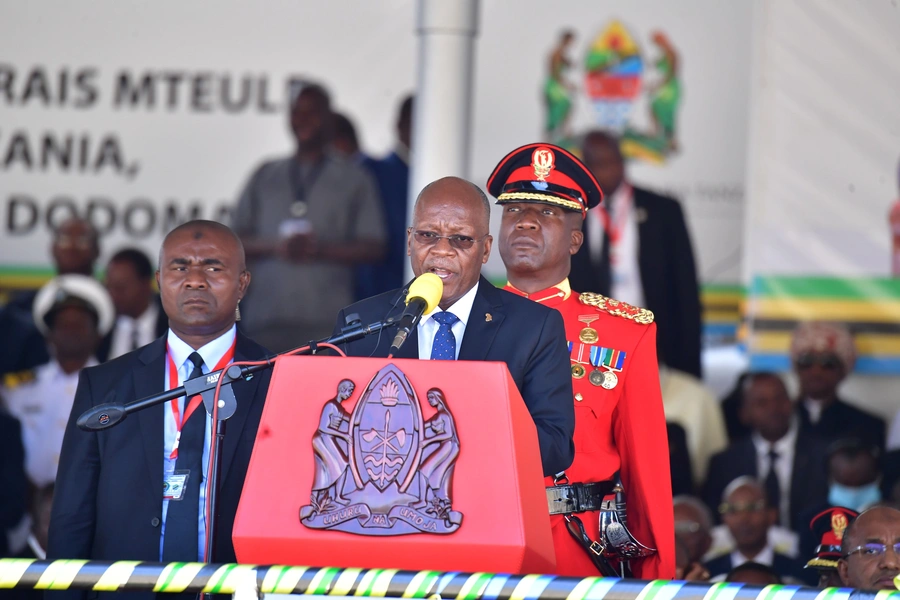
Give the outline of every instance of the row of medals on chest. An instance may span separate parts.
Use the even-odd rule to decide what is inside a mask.
[[[593,385],[608,390],[614,389],[618,383],[616,372],[621,370],[609,366],[594,364],[589,360],[586,362],[580,359],[585,355],[584,348],[585,344],[592,346],[600,339],[597,330],[589,326],[591,323],[599,318],[597,315],[583,315],[578,317],[579,321],[586,325],[579,333],[579,339],[581,343],[581,348],[578,354],[578,358],[572,358],[571,372],[574,379],[582,379],[587,375],[589,382]],[[589,374],[585,365],[593,368]],[[588,349],[586,358],[590,359],[590,349]]]

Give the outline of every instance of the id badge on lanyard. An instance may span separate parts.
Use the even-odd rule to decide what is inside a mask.
[[[194,412],[203,404],[201,395],[195,395],[186,403],[184,413],[179,416],[178,399],[174,399],[169,402],[176,427],[175,441],[168,457],[171,462],[172,467],[167,469],[164,474],[163,493],[163,500],[179,501],[184,498],[184,492],[191,474],[189,469],[176,470],[174,467],[177,463],[181,434],[184,425]],[[170,352],[167,352],[169,389],[175,388],[172,382],[178,383],[178,371]],[[230,348],[222,357],[212,371],[218,371],[225,368],[233,359],[236,342],[236,337]]]

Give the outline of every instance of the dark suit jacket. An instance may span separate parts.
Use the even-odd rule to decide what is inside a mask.
[[[0,557],[7,557],[9,551],[7,537],[7,532],[17,526],[26,512],[26,505],[28,489],[28,482],[25,470],[25,454],[22,441],[20,423],[16,418],[6,413],[4,408],[0,404],[0,485],[0,534]]]
[[[775,551],[771,567],[782,579],[789,578],[795,581],[802,582],[807,585],[814,586],[818,584],[818,572],[814,569],[803,569],[804,563]],[[715,577],[719,575],[728,574],[733,567],[730,553],[715,558],[709,561],[704,565],[710,573],[710,577]]]
[[[828,482],[827,478],[826,449],[823,442],[800,431],[796,439],[792,469],[789,508],[791,523],[787,525],[796,530],[809,526],[801,521],[801,514],[807,509],[820,503],[827,495]],[[757,473],[757,458],[756,449],[750,437],[731,443],[725,450],[711,457],[703,492],[703,499],[717,516],[723,491],[731,481],[741,476],[761,477],[765,475]]]
[[[98,432],[83,432],[74,424],[79,415],[92,406],[113,401],[128,402],[163,391],[166,362],[166,337],[161,337],[149,345],[104,364],[82,370],[63,444],[50,522],[48,559],[75,558],[109,561],[122,560],[159,561],[163,479],[164,412],[169,406],[161,404],[131,415],[117,426]],[[269,381],[269,372],[263,372],[249,381],[234,382],[233,388],[237,401],[237,411],[228,421],[223,449],[215,548],[212,562],[231,562],[235,560],[231,531],[262,412]],[[269,354],[265,349],[238,332],[235,353],[235,361],[259,359]],[[135,594],[133,600],[154,600],[154,593]],[[73,592],[70,597],[84,597],[81,593]]]
[[[686,433],[683,427],[673,422],[667,422],[666,425],[669,448],[669,459],[673,496],[694,494],[691,462],[687,444]]]
[[[505,361],[536,425],[545,475],[552,475],[568,468],[574,457],[574,414],[569,355],[562,316],[559,312],[495,287],[482,276],[459,352],[459,360]],[[356,303],[340,311],[335,328],[337,334],[346,323],[346,316],[357,313],[365,325],[390,317],[399,317],[403,310],[406,290],[401,288]],[[346,345],[343,349],[349,356],[387,357],[396,331],[391,327],[377,336],[370,336]],[[395,358],[418,358],[418,331],[414,328]],[[485,313],[491,313],[491,320],[486,322]]]
[[[115,322],[113,327],[107,335],[102,340],[95,354],[97,360],[101,363],[106,362],[109,357],[113,338],[116,328]],[[168,318],[163,309],[160,298],[157,294],[151,301],[157,304],[158,310],[157,320],[155,326],[155,333],[156,337],[166,334],[168,327]]]
[[[639,265],[646,307],[654,313],[657,326],[657,346],[666,363],[673,368],[701,377],[701,309],[697,275],[692,247],[682,210],[679,201],[633,186],[634,207],[638,216]],[[578,253],[573,256],[569,278],[572,288],[580,292],[593,292],[610,295],[609,279],[600,272],[601,266],[592,262],[588,239],[585,234],[585,242]],[[585,219],[584,230],[598,226],[597,219]]]
[[[823,411],[817,424],[812,424],[809,414],[802,401],[796,403],[801,430],[816,436],[829,443],[833,442],[839,439],[853,437],[873,442],[883,451],[885,446],[886,424],[882,419],[839,399]]]

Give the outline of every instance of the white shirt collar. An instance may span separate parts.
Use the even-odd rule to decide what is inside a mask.
[[[209,342],[196,351],[203,357],[207,372],[212,370],[218,362],[230,348],[235,339],[236,333],[236,325],[232,325],[230,329],[217,338]],[[168,350],[176,366],[180,368],[187,360],[194,349],[176,335],[170,328],[167,336]]]
[[[772,566],[774,561],[774,550],[771,544],[767,543],[763,550],[756,556],[752,558],[746,557],[738,550],[734,550],[731,554],[732,569],[747,562],[754,562],[768,566]]]
[[[132,326],[144,330],[149,328],[151,330],[155,329],[155,325],[158,318],[158,313],[159,309],[155,301],[151,300],[151,301],[148,307],[137,319],[123,315],[119,315],[118,321],[128,323]]]
[[[794,448],[798,431],[798,425],[796,419],[792,417],[790,427],[784,436],[775,442],[774,444],[764,439],[759,433],[755,431],[751,433],[751,438],[756,449],[757,455],[762,456],[767,456],[771,447],[782,457],[793,454]]]
[[[478,289],[479,281],[475,285],[452,305],[448,308],[446,312],[452,312],[461,321],[464,326],[467,325],[474,302],[475,296]],[[420,321],[420,324],[432,319],[433,315],[440,312],[444,312],[440,307],[436,307],[432,312]]]

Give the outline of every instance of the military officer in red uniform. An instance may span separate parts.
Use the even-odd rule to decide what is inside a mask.
[[[624,574],[644,579],[671,579],[675,573],[674,525],[666,427],[658,373],[653,313],[594,293],[579,293],[569,288],[570,258],[583,243],[582,223],[588,209],[601,204],[602,192],[588,169],[571,153],[550,144],[531,144],[514,150],[498,164],[488,182],[488,189],[503,209],[499,240],[500,253],[507,270],[508,290],[557,309],[563,314],[570,351],[576,419],[574,464],[563,474],[546,478],[558,575],[579,576]]]

